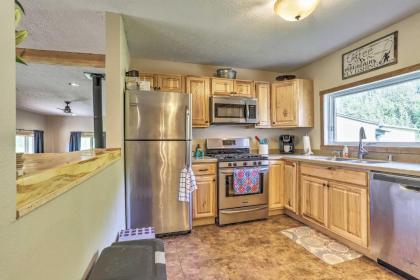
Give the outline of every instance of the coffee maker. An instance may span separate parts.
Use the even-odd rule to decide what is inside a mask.
[[[295,151],[294,136],[292,135],[280,135],[279,139],[280,147],[280,153],[285,154],[293,154]]]

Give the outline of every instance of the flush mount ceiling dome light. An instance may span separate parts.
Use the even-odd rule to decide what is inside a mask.
[[[307,17],[315,10],[318,5],[320,0],[276,0],[274,7],[274,12],[285,20],[290,21],[296,21],[301,20]]]

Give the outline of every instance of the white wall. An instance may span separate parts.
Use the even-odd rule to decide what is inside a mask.
[[[34,280],[51,280],[55,279],[66,280],[81,279],[91,260],[97,252],[110,245],[115,239],[118,231],[125,228],[124,178],[122,171],[124,163],[120,160],[95,176],[16,221],[11,223],[0,230],[0,279],[15,280],[29,279]]]
[[[23,110],[17,109],[16,112],[16,128],[18,129],[31,130],[40,130],[45,131],[47,126],[47,120],[46,115],[39,114]]]
[[[89,132],[94,132],[93,121],[93,117],[71,117],[51,116],[47,116],[47,127],[45,135],[45,144],[46,142],[45,152],[52,152],[57,153],[64,152],[68,152],[69,141],[70,137],[70,132],[74,131]]]
[[[15,280],[26,279],[41,280],[58,279],[69,280],[80,279],[94,254],[109,244],[115,239],[117,231],[125,227],[123,160],[118,161],[83,183],[25,216],[16,221],[16,182],[15,159],[16,101],[14,18],[14,0],[2,0],[0,5],[0,90],[2,97],[0,104],[0,176],[1,180],[0,193],[0,279]]]
[[[15,176],[16,172],[14,163],[16,159],[15,151],[16,107],[16,98],[15,89],[16,85],[15,56],[14,16],[14,2],[11,0],[2,0],[0,6],[0,91],[1,95],[0,110],[0,176],[1,180],[0,193],[0,232],[3,225],[8,225],[15,217],[15,197],[16,187]]]
[[[420,37],[419,33],[420,27],[420,12],[408,18],[392,25],[363,39],[333,53],[323,58],[318,60],[311,64],[296,71],[295,74],[299,77],[306,78],[314,80],[314,89],[315,95],[314,99],[315,105],[315,127],[311,130],[310,134],[314,148],[319,150],[321,142],[320,103],[319,91],[328,89],[374,76],[416,64],[420,63]],[[398,58],[399,62],[395,65],[387,67],[345,80],[342,80],[341,73],[341,55],[345,53],[390,33],[395,31],[399,31],[398,37]]]
[[[106,74],[107,92],[106,113],[108,121],[105,127],[107,132],[107,146],[112,147],[122,147],[123,141],[123,96],[125,85],[125,73],[128,71],[130,63],[130,59],[124,27],[121,15],[107,12],[105,15],[106,31],[106,65],[105,70]]]

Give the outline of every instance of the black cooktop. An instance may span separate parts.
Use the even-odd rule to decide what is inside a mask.
[[[219,160],[220,161],[243,161],[262,160],[266,160],[269,158],[266,156],[255,154],[211,154],[213,155],[208,155],[215,158]]]

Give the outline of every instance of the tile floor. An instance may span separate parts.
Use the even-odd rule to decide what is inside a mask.
[[[332,266],[325,263],[280,233],[281,230],[302,225],[293,219],[281,215],[268,220],[220,227],[215,225],[196,227],[190,235],[165,238],[165,245],[168,280],[188,279],[250,279],[271,279],[275,280],[288,279],[385,279],[401,279],[365,257]]]

